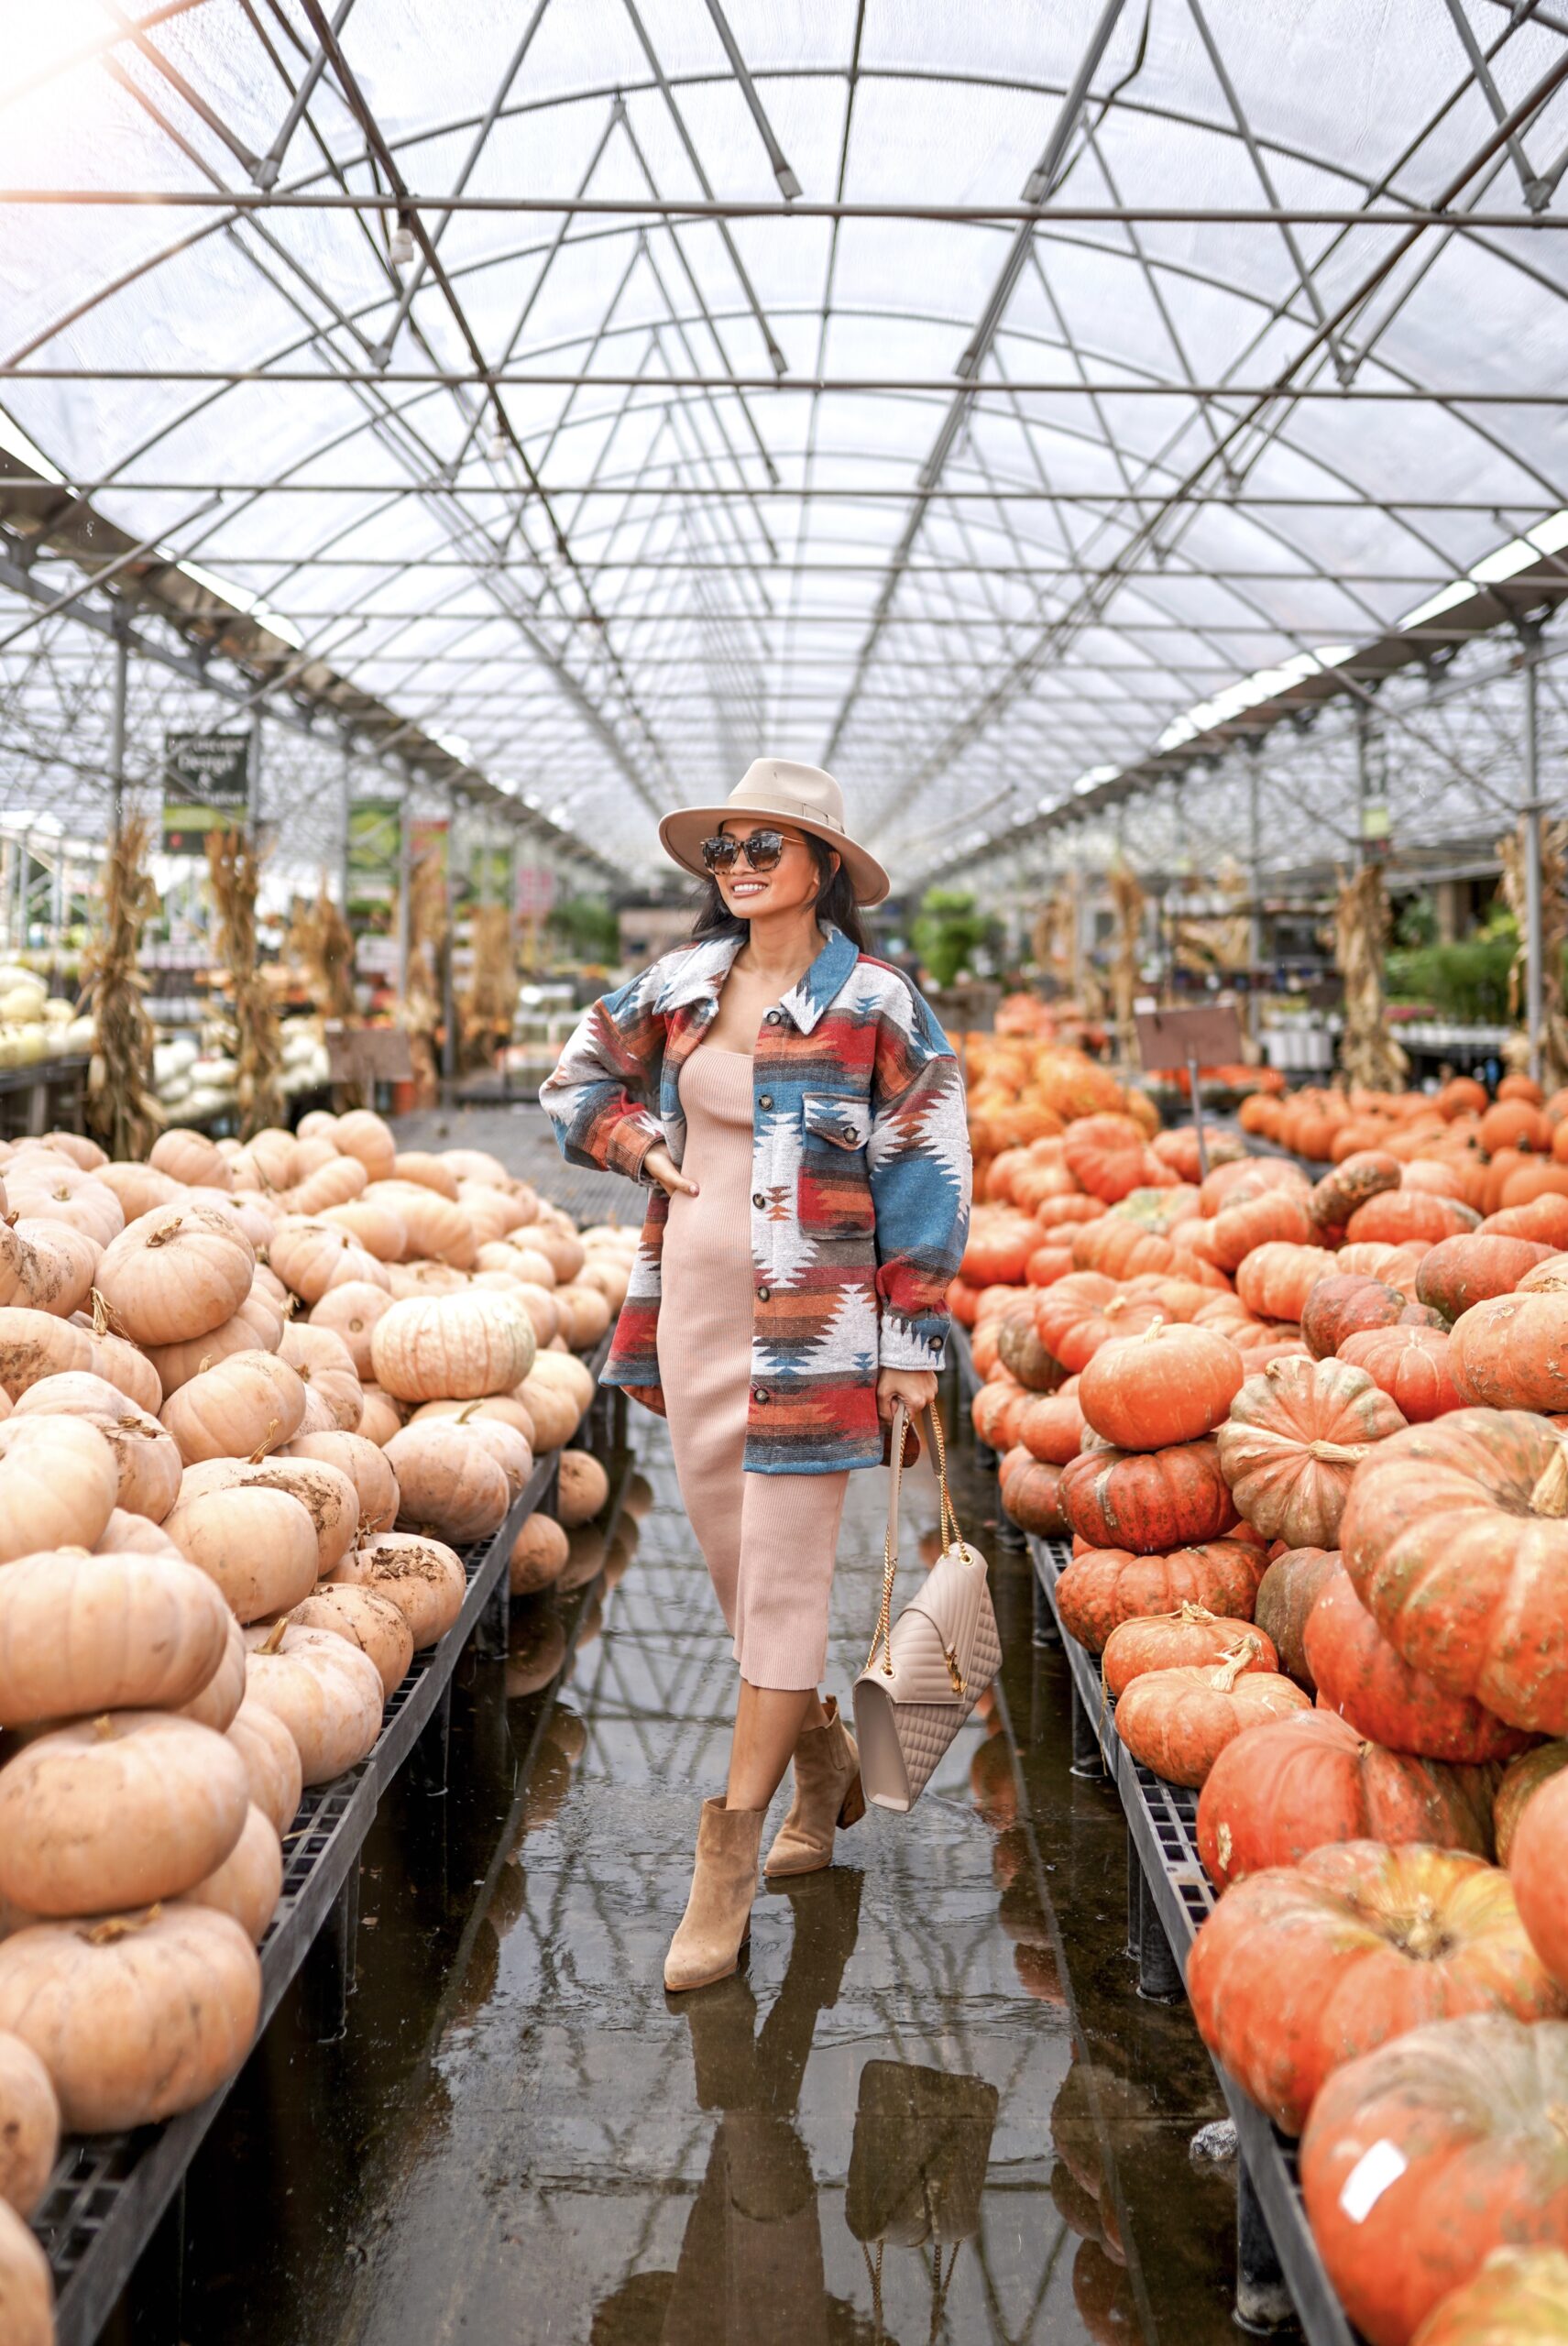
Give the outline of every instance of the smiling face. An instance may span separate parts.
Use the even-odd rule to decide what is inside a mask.
[[[779,861],[770,872],[753,872],[743,854],[738,856],[730,870],[714,875],[727,909],[748,921],[762,914],[793,912],[814,903],[818,892],[817,864],[805,835],[781,820],[759,817],[728,818],[718,827],[721,835],[741,841],[759,832],[775,833],[785,842]]]

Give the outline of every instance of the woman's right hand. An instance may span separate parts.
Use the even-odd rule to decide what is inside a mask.
[[[698,1185],[686,1178],[675,1165],[667,1148],[662,1145],[656,1145],[649,1149],[643,1159],[643,1171],[669,1195],[685,1194],[698,1195]]]

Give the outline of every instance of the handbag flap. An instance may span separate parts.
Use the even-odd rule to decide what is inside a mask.
[[[969,1705],[991,1680],[1000,1663],[1000,1649],[990,1599],[984,1558],[966,1544],[938,1558],[922,1587],[894,1621],[888,1645],[891,1673],[879,1662],[873,1666],[876,1679],[893,1701]]]

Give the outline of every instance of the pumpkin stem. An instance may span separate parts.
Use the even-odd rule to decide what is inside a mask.
[[[159,1920],[163,1910],[160,1902],[156,1902],[142,1913],[114,1915],[81,1928],[78,1934],[87,1944],[96,1946],[110,1946]]]
[[[1344,1444],[1324,1440],[1314,1440],[1306,1446],[1308,1454],[1320,1463],[1354,1465],[1366,1457],[1372,1445],[1368,1444]]]
[[[101,1338],[111,1332],[111,1315],[105,1300],[99,1290],[94,1287],[90,1289],[90,1301],[92,1309],[92,1332],[95,1338]]]
[[[109,1739],[115,1732],[115,1723],[113,1716],[105,1711],[93,1719],[93,1731],[95,1738],[100,1740]]]
[[[268,1635],[257,1651],[265,1656],[275,1656],[280,1650],[283,1638],[291,1624],[291,1616],[285,1614],[273,1624]]]
[[[251,1454],[248,1463],[254,1466],[261,1464],[274,1446],[280,1431],[280,1421],[275,1419],[269,1421],[261,1441]]]
[[[1533,1486],[1530,1502],[1531,1512],[1538,1516],[1559,1518],[1568,1515],[1568,1449],[1560,1442],[1555,1448],[1551,1461]]]
[[[150,1233],[146,1243],[148,1249],[159,1248],[172,1242],[182,1224],[183,1215],[176,1215],[163,1227]]]
[[[1433,1961],[1448,1951],[1451,1943],[1449,1935],[1430,1900],[1422,1900],[1399,1933],[1399,1942],[1407,1953],[1418,1961]]]
[[[1211,1675],[1209,1683],[1213,1691],[1228,1693],[1233,1690],[1239,1677],[1245,1672],[1249,1663],[1261,1650],[1255,1640],[1245,1640],[1231,1650],[1221,1661]]]

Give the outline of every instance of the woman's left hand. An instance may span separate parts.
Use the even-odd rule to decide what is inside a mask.
[[[879,1417],[883,1423],[891,1425],[895,1402],[902,1400],[909,1416],[914,1420],[936,1398],[938,1380],[935,1374],[927,1371],[915,1372],[897,1371],[884,1368],[879,1372],[877,1383],[877,1405]]]

